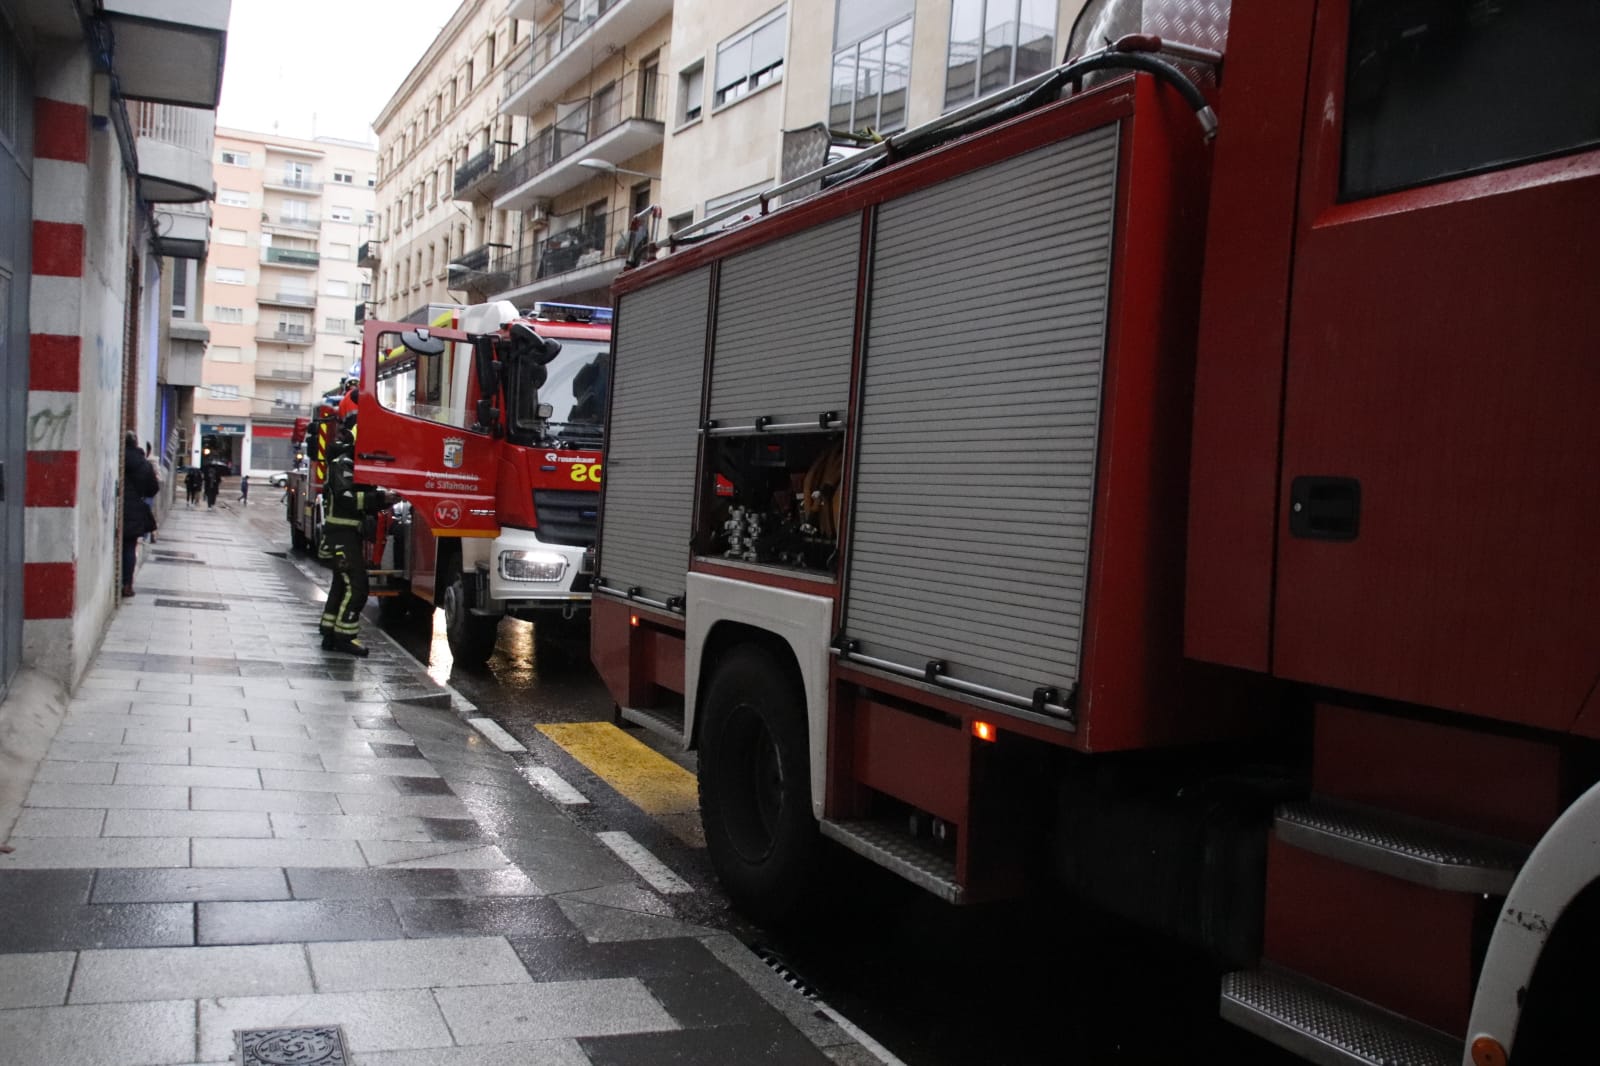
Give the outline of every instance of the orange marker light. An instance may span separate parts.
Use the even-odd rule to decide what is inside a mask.
[[[630,625],[633,627],[638,627],[640,623],[639,618],[636,614],[630,615]]]
[[[1501,1044],[1491,1036],[1483,1035],[1474,1039],[1471,1046],[1472,1059],[1476,1066],[1506,1066],[1507,1060],[1507,1055]]]
[[[981,741],[994,742],[997,738],[997,731],[991,723],[979,720],[973,720],[971,727],[972,735]]]

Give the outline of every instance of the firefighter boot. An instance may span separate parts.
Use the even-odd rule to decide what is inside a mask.
[[[360,658],[368,657],[370,653],[368,648],[355,637],[334,636],[330,638],[332,643],[330,650],[341,652]],[[324,647],[328,648],[329,644],[325,641]]]

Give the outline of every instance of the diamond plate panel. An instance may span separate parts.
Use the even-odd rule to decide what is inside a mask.
[[[1529,851],[1526,846],[1438,824],[1326,800],[1280,807],[1275,824],[1277,837],[1286,844],[1354,866],[1441,890],[1506,895]]]
[[[1232,0],[1090,0],[1079,15],[1069,41],[1068,56],[1075,57],[1097,50],[1125,35],[1137,33],[1153,34],[1168,40],[1202,47],[1225,53]],[[1198,84],[1209,87],[1216,85],[1215,71],[1203,66],[1179,63],[1180,69]],[[1086,81],[1091,82],[1117,76],[1113,71],[1090,76]]]
[[[1459,1066],[1463,1049],[1461,1042],[1322,985],[1289,975],[1264,970],[1226,974],[1222,984],[1221,1007],[1224,1018],[1278,1045],[1325,1066]]]
[[[337,1025],[254,1030],[240,1030],[236,1032],[238,1066],[348,1066],[341,1030]]]
[[[863,821],[837,822],[825,820],[820,823],[821,834],[952,903],[961,901],[962,888],[957,882],[954,862],[893,825]]]

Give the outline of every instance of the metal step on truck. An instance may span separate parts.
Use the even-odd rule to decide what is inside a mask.
[[[624,716],[696,748],[710,861],[739,907],[772,918],[810,899],[824,841],[845,847],[956,904],[1044,891],[1087,901],[1205,947],[1217,961],[1223,1016],[1318,1063],[1548,1064],[1591,1056],[1600,902],[1600,358],[1600,80],[1600,7],[1589,1],[1091,0],[1061,66],[679,231],[662,258],[619,276],[592,642],[593,660]]]
[[[375,573],[384,574],[395,594],[378,602],[386,612],[443,609],[449,647],[457,664],[480,667],[494,651],[499,624],[506,616],[534,622],[536,641],[567,635],[586,638],[596,523],[611,331],[608,308],[543,303],[523,314],[508,302],[466,306],[434,305],[399,323],[370,321],[364,326],[356,465],[357,481],[394,489],[403,497],[376,550]]]

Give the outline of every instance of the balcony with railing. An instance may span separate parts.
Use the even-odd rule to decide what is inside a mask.
[[[498,288],[489,291],[495,299],[511,299],[521,305],[538,300],[556,299],[567,294],[605,288],[621,270],[630,251],[648,239],[650,219],[634,220],[629,207],[619,207],[603,214],[585,215],[580,212],[564,218],[552,218],[551,230],[531,248],[499,257],[484,271],[498,283]]]
[[[299,346],[310,345],[315,339],[315,333],[309,326],[278,323],[263,321],[258,326],[255,338],[259,341]]]
[[[303,308],[314,308],[317,301],[316,293],[300,290],[275,290],[260,288],[256,298],[258,305]]]
[[[510,283],[510,276],[503,272],[508,247],[503,245],[485,245],[474,249],[450,261],[447,268],[449,276],[448,287],[453,290],[463,290],[477,294],[486,294],[506,288]]]
[[[381,241],[369,240],[363,242],[359,245],[357,259],[358,266],[363,268],[376,269],[380,264],[382,257]]]
[[[191,203],[167,203],[154,205],[157,227],[156,245],[161,255],[175,258],[202,259],[207,254],[211,216],[211,204],[203,201]]]
[[[661,120],[662,102],[658,74],[653,68],[634,72],[596,92],[560,120],[537,131],[524,146],[506,160],[499,170],[499,190],[493,206],[498,210],[522,210],[567,191],[596,176],[594,171],[579,165],[582,159],[591,158],[622,165],[643,151],[662,143],[665,129]]]
[[[496,146],[492,146],[470,157],[456,169],[453,184],[453,199],[460,201],[469,201],[492,194],[497,186],[498,172],[495,166],[498,154]]]
[[[313,405],[285,400],[259,398],[251,401],[251,415],[258,420],[268,420],[291,421],[297,418],[310,418],[313,412]]]
[[[321,228],[321,220],[303,215],[283,213],[279,213],[274,219],[263,220],[268,229],[283,229],[311,233],[319,233]]]
[[[215,111],[136,101],[131,107],[130,119],[136,138],[140,196],[150,203],[177,203],[209,200],[213,191],[211,158],[216,120]]]
[[[261,262],[270,265],[311,270],[317,269],[320,263],[320,253],[314,250],[268,246],[262,249]]]
[[[512,59],[503,77],[500,113],[531,116],[557,99],[577,81],[591,71],[594,57],[623,49],[658,21],[672,14],[672,0],[567,0],[556,20],[536,30],[527,47]],[[509,12],[515,17],[537,21],[549,0],[513,0]]]
[[[265,188],[282,191],[313,194],[319,194],[324,184],[308,176],[286,171],[276,173],[269,172],[264,176],[262,184]]]
[[[309,362],[300,360],[258,360],[255,366],[254,376],[258,381],[278,382],[309,383],[313,379],[314,369]]]

